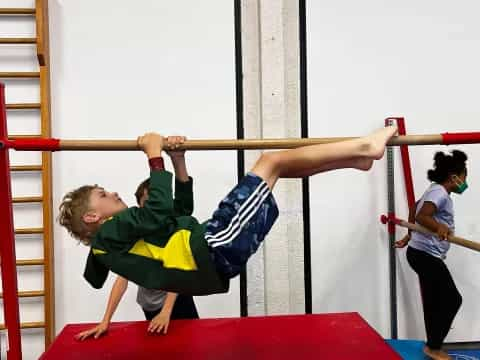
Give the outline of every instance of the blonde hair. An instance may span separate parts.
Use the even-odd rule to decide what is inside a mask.
[[[83,217],[89,210],[89,206],[91,191],[98,187],[98,185],[86,185],[69,192],[64,196],[59,207],[59,214],[57,219],[59,223],[67,229],[71,236],[88,246],[91,242],[91,237],[98,226],[97,224],[88,224],[84,222]]]

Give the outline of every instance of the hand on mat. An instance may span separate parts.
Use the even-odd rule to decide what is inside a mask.
[[[437,236],[442,240],[446,240],[448,235],[449,235],[450,230],[447,225],[440,223],[439,224],[437,228]]]
[[[179,145],[183,144],[186,139],[186,137],[182,136],[169,136],[166,138],[165,149],[167,153],[172,159],[179,158],[183,157],[185,153],[185,150],[178,150]]]
[[[148,332],[154,332],[161,333],[163,329],[163,334],[167,334],[170,318],[170,314],[167,312],[162,310],[162,311],[153,318],[150,323],[148,327]]]
[[[408,243],[410,239],[410,235],[408,234],[407,234],[401,239],[396,241],[394,245],[396,249],[397,248],[404,248]]]
[[[108,330],[109,323],[103,322],[101,322],[96,326],[92,328],[79,333],[75,335],[75,339],[81,341],[82,341],[89,337],[93,335],[94,338],[97,339],[102,335]]]

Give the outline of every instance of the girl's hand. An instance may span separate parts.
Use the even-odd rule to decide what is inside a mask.
[[[394,248],[403,248],[407,245],[410,240],[410,235],[408,234],[401,239],[395,242],[394,246],[396,247]]]
[[[440,223],[437,228],[437,236],[442,240],[446,240],[450,232],[450,230],[447,225]]]

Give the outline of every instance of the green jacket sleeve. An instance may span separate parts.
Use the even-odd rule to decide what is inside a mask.
[[[84,272],[84,277],[94,288],[99,289],[103,286],[108,276],[109,270],[105,265],[101,263],[97,257],[93,253],[90,249],[87,260]]]
[[[194,205],[193,194],[193,181],[190,176],[188,182],[182,182],[176,179],[175,184],[175,196],[174,203],[175,215],[180,216],[190,216],[193,212]]]
[[[149,193],[149,197],[142,208],[134,207],[129,208],[114,217],[112,222],[118,225],[117,231],[123,232],[125,236],[121,237],[133,241],[144,236],[163,229],[168,232],[171,226],[174,226],[174,219],[175,215],[174,204],[172,193],[172,173],[165,171],[151,171]]]

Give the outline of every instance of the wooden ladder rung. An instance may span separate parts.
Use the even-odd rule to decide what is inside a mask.
[[[45,295],[45,293],[43,290],[40,290],[36,291],[19,291],[18,293],[18,297],[24,298],[37,297],[41,297]],[[0,293],[0,298],[3,298],[3,293]]]
[[[45,327],[45,323],[43,322],[24,322],[26,323],[21,323],[20,326],[21,329],[30,329],[39,328],[43,328]],[[4,324],[0,324],[0,330],[4,330],[6,329]]]
[[[21,172],[37,171],[41,171],[42,169],[42,165],[15,165],[10,167],[10,171]]]
[[[0,44],[34,44],[37,42],[36,38],[0,38]]]
[[[42,234],[44,230],[43,228],[19,228],[14,230],[15,234],[19,235],[34,234]]]
[[[14,197],[12,200],[13,203],[36,203],[43,202],[43,197],[41,196],[28,196],[24,197]]]
[[[40,103],[16,103],[14,104],[6,104],[6,109],[9,110],[15,110],[34,109],[40,109],[41,105]]]
[[[9,141],[10,140],[25,139],[39,138],[42,136],[39,134],[30,134],[28,135],[12,135],[8,136]]]
[[[31,266],[40,265],[44,265],[44,260],[42,259],[26,259],[24,260],[17,260],[16,263],[17,266]]]
[[[38,72],[0,72],[0,78],[38,78],[40,77],[40,73]]]
[[[34,8],[0,8],[0,15],[35,15],[36,13],[36,9]]]

